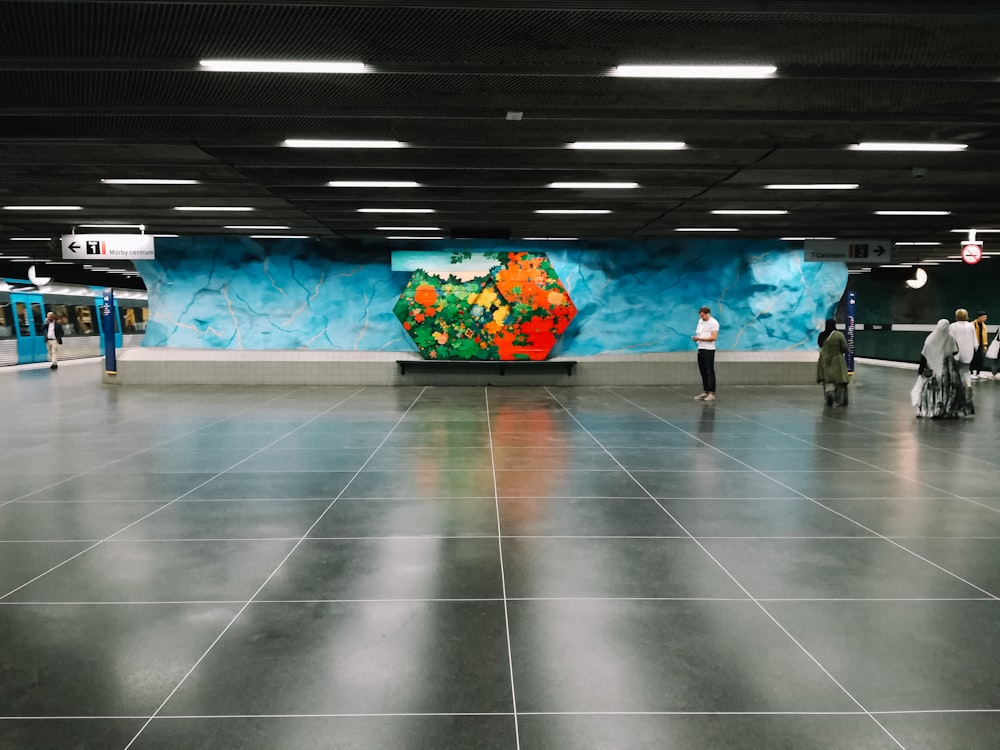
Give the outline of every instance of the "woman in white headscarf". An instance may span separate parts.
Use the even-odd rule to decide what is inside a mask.
[[[971,397],[958,361],[956,357],[959,347],[946,319],[941,319],[925,340],[922,350],[919,372],[922,380],[916,405],[918,417],[943,418],[954,418],[974,413]]]

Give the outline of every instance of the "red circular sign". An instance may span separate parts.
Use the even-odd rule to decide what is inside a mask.
[[[967,242],[962,244],[961,257],[964,263],[972,265],[979,263],[982,258],[982,254],[983,250],[982,245],[972,242]]]

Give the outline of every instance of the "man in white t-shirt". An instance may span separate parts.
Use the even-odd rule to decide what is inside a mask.
[[[703,393],[695,397],[696,400],[709,401],[715,401],[716,379],[714,361],[715,361],[716,343],[720,326],[717,320],[711,316],[709,307],[704,306],[699,309],[699,321],[697,325],[696,332],[692,339],[698,345],[697,359],[703,386]]]
[[[955,358],[961,363],[960,370],[967,386],[971,384],[971,372],[970,367],[976,347],[976,335],[974,325],[969,320],[968,310],[960,308],[955,311],[955,322],[950,324],[950,330],[958,345],[959,351]]]

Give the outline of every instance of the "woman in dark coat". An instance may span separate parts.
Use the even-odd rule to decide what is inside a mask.
[[[823,385],[826,405],[846,406],[848,402],[847,388],[849,380],[845,356],[847,349],[846,336],[836,329],[836,322],[829,318],[826,322],[826,328],[819,336],[818,342],[821,348],[817,369],[817,381]]]

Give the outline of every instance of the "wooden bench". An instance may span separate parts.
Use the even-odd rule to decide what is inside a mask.
[[[572,375],[577,362],[564,360],[431,360],[396,360],[401,375],[405,375],[408,370],[448,372],[469,371],[496,373],[502,376],[509,372],[533,372],[548,371],[558,369],[565,370],[567,375]]]

